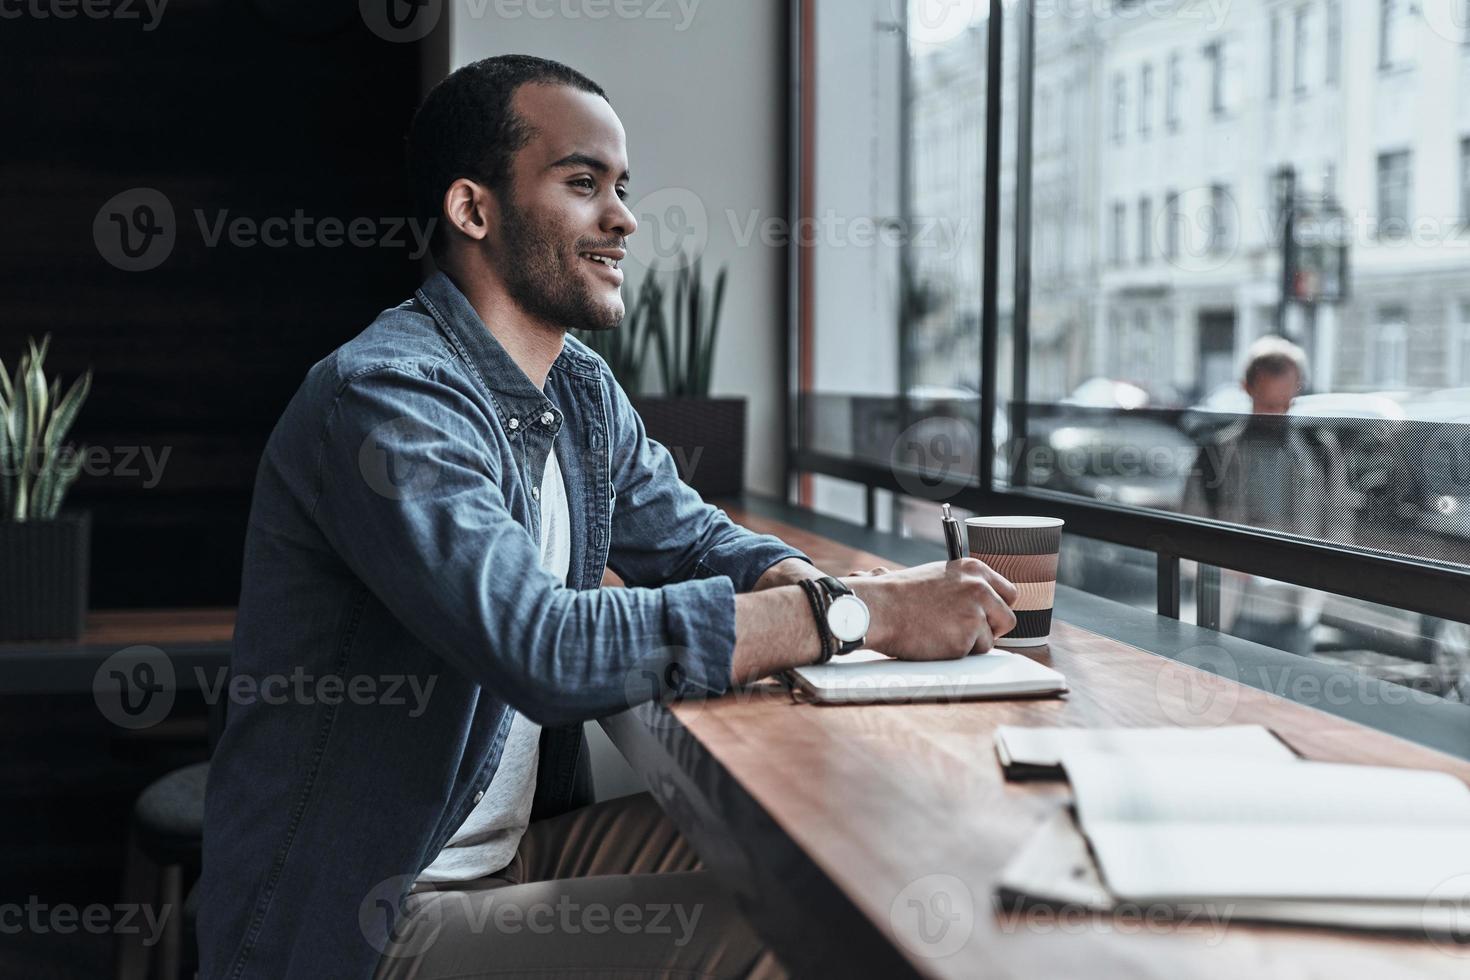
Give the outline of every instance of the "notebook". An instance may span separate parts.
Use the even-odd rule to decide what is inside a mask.
[[[1470,787],[1445,773],[1300,761],[1273,763],[1226,757],[1127,758],[1079,751],[1062,759],[1075,796],[1075,823],[1064,813],[1051,819],[1002,874],[1002,891],[1051,902],[1109,909],[1118,905],[1228,908],[1234,918],[1439,932],[1464,930],[1463,910],[1470,897]]]
[[[899,661],[872,650],[860,650],[820,665],[797,668],[789,672],[795,688],[819,702],[836,703],[942,700],[1027,697],[1054,695],[1067,691],[1066,679],[1058,672],[1021,654],[997,650],[953,660],[929,662]]]
[[[1293,761],[1296,755],[1269,730],[1259,725],[1244,725],[1207,728],[1110,728],[1100,729],[1002,726],[996,728],[995,750],[1008,779],[1062,778],[1061,758],[1063,754],[1082,751],[1095,752],[1118,757],[1161,756],[1230,756],[1272,762]]]

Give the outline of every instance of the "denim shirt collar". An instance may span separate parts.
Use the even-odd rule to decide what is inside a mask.
[[[562,414],[544,391],[535,385],[484,323],[465,295],[443,271],[435,271],[419,288],[415,297],[430,313],[491,397],[503,424],[551,412],[555,418],[553,432],[561,426]],[[562,350],[551,366],[551,370],[594,380],[601,378],[596,359],[564,341]]]

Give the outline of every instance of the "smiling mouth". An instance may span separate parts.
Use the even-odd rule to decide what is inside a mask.
[[[613,269],[619,269],[618,260],[608,256],[592,253],[585,252],[579,253],[582,258],[601,264]]]

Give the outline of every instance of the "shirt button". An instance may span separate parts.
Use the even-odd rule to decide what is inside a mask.
[[[532,494],[533,498],[539,500],[539,487],[533,486],[532,490]]]
[[[481,790],[476,793],[473,800],[474,803],[477,804],[483,799],[485,795],[485,791]]]
[[[552,412],[545,412],[540,418],[541,424],[547,426],[551,425],[555,418]]]
[[[515,418],[511,418],[508,422],[509,429],[515,430],[519,428],[519,420]]]

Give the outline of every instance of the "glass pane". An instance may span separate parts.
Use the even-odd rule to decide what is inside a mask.
[[[1203,588],[1219,598],[1210,622],[1200,624],[1290,653],[1345,666],[1367,676],[1407,687],[1423,694],[1452,701],[1470,702],[1470,626],[1224,569],[1206,569],[1214,575],[1189,574],[1186,579],[1186,593]],[[1185,618],[1193,622],[1198,606],[1191,602],[1183,607]]]
[[[1470,564],[1470,231],[1462,220],[1470,193],[1470,54],[1463,37],[1409,3],[1294,5],[1255,1],[1223,5],[1213,18],[1191,4],[1162,7],[1149,16],[1037,15],[1031,84],[1052,103],[1064,92],[1072,109],[1052,110],[1031,141],[1031,213],[1003,218],[1031,231],[1029,335],[1024,387],[1008,407],[1014,435],[1005,447],[1007,483],[1443,560]],[[1005,101],[1012,130],[1022,65],[1007,63]],[[1002,198],[1009,201],[1019,159],[1003,152]],[[1002,322],[1016,298],[1011,280],[1002,279]],[[1148,78],[1164,79],[1162,100],[1139,90]]]
[[[810,233],[797,241],[810,249],[812,308],[801,409],[801,445],[813,451],[918,474],[905,490],[935,499],[975,480],[979,448],[980,315],[986,109],[987,5],[893,0],[815,0],[814,141]],[[830,491],[815,483],[812,503],[835,509],[838,501],[818,499]],[[943,473],[931,481],[933,466]]]

